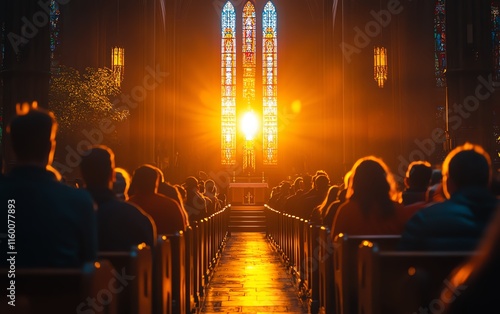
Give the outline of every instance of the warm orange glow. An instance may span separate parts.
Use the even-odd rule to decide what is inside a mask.
[[[94,267],[98,269],[102,266],[101,265],[99,262],[94,262]]]
[[[243,116],[241,120],[241,128],[243,133],[244,133],[246,140],[252,140],[254,139],[257,132],[259,126],[259,122],[257,117],[255,113],[252,111],[247,111]]]
[[[408,270],[408,275],[410,276],[414,276],[416,274],[416,270],[415,267],[409,267]]]
[[[296,114],[300,113],[302,108],[302,104],[300,100],[294,100],[291,105],[292,112],[295,114]]]
[[[361,243],[360,247],[371,247],[369,248],[373,247],[373,243],[367,240],[363,240]]]
[[[387,48],[383,47],[379,47],[375,46],[374,49],[374,79],[377,83],[380,88],[383,88],[384,86],[385,81],[387,81],[388,73],[387,50]]]
[[[38,107],[38,105],[37,101],[33,101],[31,104],[27,102],[22,103],[17,103],[16,106],[16,114],[19,115],[24,115],[28,114],[30,110],[39,108]]]

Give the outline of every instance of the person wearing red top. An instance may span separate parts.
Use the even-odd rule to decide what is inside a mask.
[[[137,205],[141,208],[153,218],[156,224],[158,234],[173,234],[181,230],[185,231],[188,225],[184,215],[180,206],[177,202],[170,198],[157,193],[159,182],[159,176],[156,168],[150,165],[142,165],[134,171],[131,184],[131,189],[134,194],[130,197],[129,202]]]
[[[331,234],[332,239],[340,233],[351,234],[401,234],[407,221],[409,216],[400,203],[395,181],[386,164],[381,159],[371,156],[359,159],[352,168],[352,180],[350,180],[347,195],[348,200],[338,208],[332,227]]]

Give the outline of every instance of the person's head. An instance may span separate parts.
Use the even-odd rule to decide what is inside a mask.
[[[349,184],[348,198],[355,199],[361,203],[363,210],[368,210],[373,204],[378,204],[380,209],[389,211],[393,208],[392,201],[398,200],[398,194],[396,186],[396,182],[393,177],[386,164],[379,158],[372,156],[368,156],[358,160],[352,168],[352,177]]]
[[[133,187],[134,193],[156,193],[158,188],[159,182],[159,174],[156,167],[146,164],[139,167],[134,171],[131,184],[131,190]]]
[[[117,166],[114,170],[115,174],[115,179],[113,183],[113,192],[120,198],[126,200],[128,200],[128,190],[130,186],[130,183],[131,179],[129,174],[125,169],[118,167]]]
[[[212,179],[209,179],[205,181],[205,188],[206,192],[215,195],[217,193],[217,189],[215,183]]]
[[[471,187],[475,186],[480,187],[489,187],[492,175],[491,166],[491,160],[489,155],[481,146],[469,143],[465,143],[464,145],[457,147],[450,152],[444,160],[442,170],[444,195],[448,198],[458,190],[467,187]]]
[[[81,173],[87,187],[88,188],[101,187],[112,188],[112,183],[114,179],[114,153],[107,147],[102,145],[91,148],[83,154],[80,166]]]
[[[205,189],[205,183],[204,181],[200,179],[198,182],[198,191],[203,194],[204,194],[206,190]]]
[[[430,163],[426,161],[412,161],[408,167],[404,181],[406,187],[419,190],[426,190],[429,185],[432,174],[432,168]]]
[[[337,185],[333,185],[329,187],[328,190],[327,194],[320,206],[319,209],[322,214],[323,215],[327,209],[330,204],[337,200],[337,196],[339,192],[339,186]]]
[[[280,194],[284,197],[289,196],[291,192],[291,185],[289,181],[282,181],[280,184]]]
[[[16,157],[18,163],[33,163],[45,166],[50,165],[53,160],[56,143],[56,138],[57,124],[53,113],[42,109],[38,109],[35,103],[32,108],[27,104],[23,104],[23,108],[19,104],[17,110],[17,114],[10,123],[7,128],[7,133],[10,134],[12,148]]]
[[[187,191],[195,190],[198,191],[198,181],[194,176],[190,176],[188,177],[187,177],[184,183],[184,185]]]
[[[431,176],[430,183],[429,185],[431,186],[442,182],[442,173],[441,169],[433,169],[432,172]]]
[[[302,190],[303,190],[304,185],[304,181],[302,177],[298,176],[294,181],[293,185],[293,189],[294,193],[297,193],[297,191]]]
[[[325,175],[321,175],[323,174],[316,176],[314,183],[315,188],[317,191],[326,193],[327,192],[330,185],[329,178]]]
[[[312,187],[312,181],[313,179],[311,175],[309,174],[304,174],[303,176],[302,174],[303,182],[303,187],[304,191],[307,191],[311,189]]]

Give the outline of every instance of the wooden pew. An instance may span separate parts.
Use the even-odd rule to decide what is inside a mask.
[[[189,226],[184,233],[185,257],[185,268],[186,272],[185,276],[186,282],[186,313],[191,313],[196,310],[195,293],[195,272],[194,257],[195,253],[193,245],[193,230],[191,226]]]
[[[6,289],[10,287],[10,281],[15,279],[15,307],[7,304],[11,299],[7,298],[8,290],[0,296],[0,313],[25,314],[32,314],[47,313],[56,314],[79,313],[89,313],[97,310],[105,314],[117,314],[117,293],[119,289],[113,266],[106,260],[86,264],[81,268],[16,268],[15,273],[15,278],[8,278],[8,269],[0,269],[1,285]]]
[[[153,274],[152,278],[153,282],[153,314],[172,314],[172,254],[170,242],[166,235],[159,235],[157,239],[157,244],[153,251]]]
[[[184,314],[188,313],[186,308],[187,302],[186,297],[187,288],[186,275],[186,252],[184,232],[182,231],[177,232],[179,233],[166,235],[170,241],[172,252],[172,314]]]
[[[315,247],[313,252],[313,256],[312,287],[313,291],[312,295],[311,312],[312,314],[321,313],[333,313],[336,308],[333,255],[333,243],[330,234],[330,227],[317,225],[312,231],[315,242]]]
[[[320,275],[319,271],[320,263],[320,252],[321,248],[319,238],[320,240],[320,232],[324,226],[310,224],[309,227],[306,246],[307,263],[306,272],[304,276],[307,280],[307,285],[309,289],[310,300],[310,309],[312,314],[318,313],[319,306],[320,292],[319,288],[320,284]]]
[[[335,292],[336,313],[343,314],[354,314],[358,313],[357,304],[358,304],[357,281],[357,261],[358,247],[362,241],[366,240],[378,243],[380,248],[389,249],[395,249],[401,237],[398,235],[349,235],[340,233],[335,238],[333,245],[334,246],[333,257]]]
[[[415,252],[389,251],[380,249],[376,243],[366,242],[358,249],[358,275],[359,313],[368,314],[401,314],[442,312],[445,306],[439,299],[441,290],[448,284],[447,277],[454,268],[472,256],[473,252]]]
[[[110,261],[120,277],[120,282],[124,289],[118,293],[118,313],[123,314],[145,314],[152,313],[152,270],[153,272],[152,253],[150,247],[144,244],[140,244],[132,247],[130,252],[98,252],[98,257],[102,259],[106,259]]]

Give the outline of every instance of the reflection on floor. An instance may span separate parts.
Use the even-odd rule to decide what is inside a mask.
[[[233,233],[228,240],[207,292],[204,306],[200,312],[205,313],[307,313],[305,307],[300,304],[290,276],[286,271],[277,254],[271,250],[264,233],[252,232],[244,232],[240,233]]]

